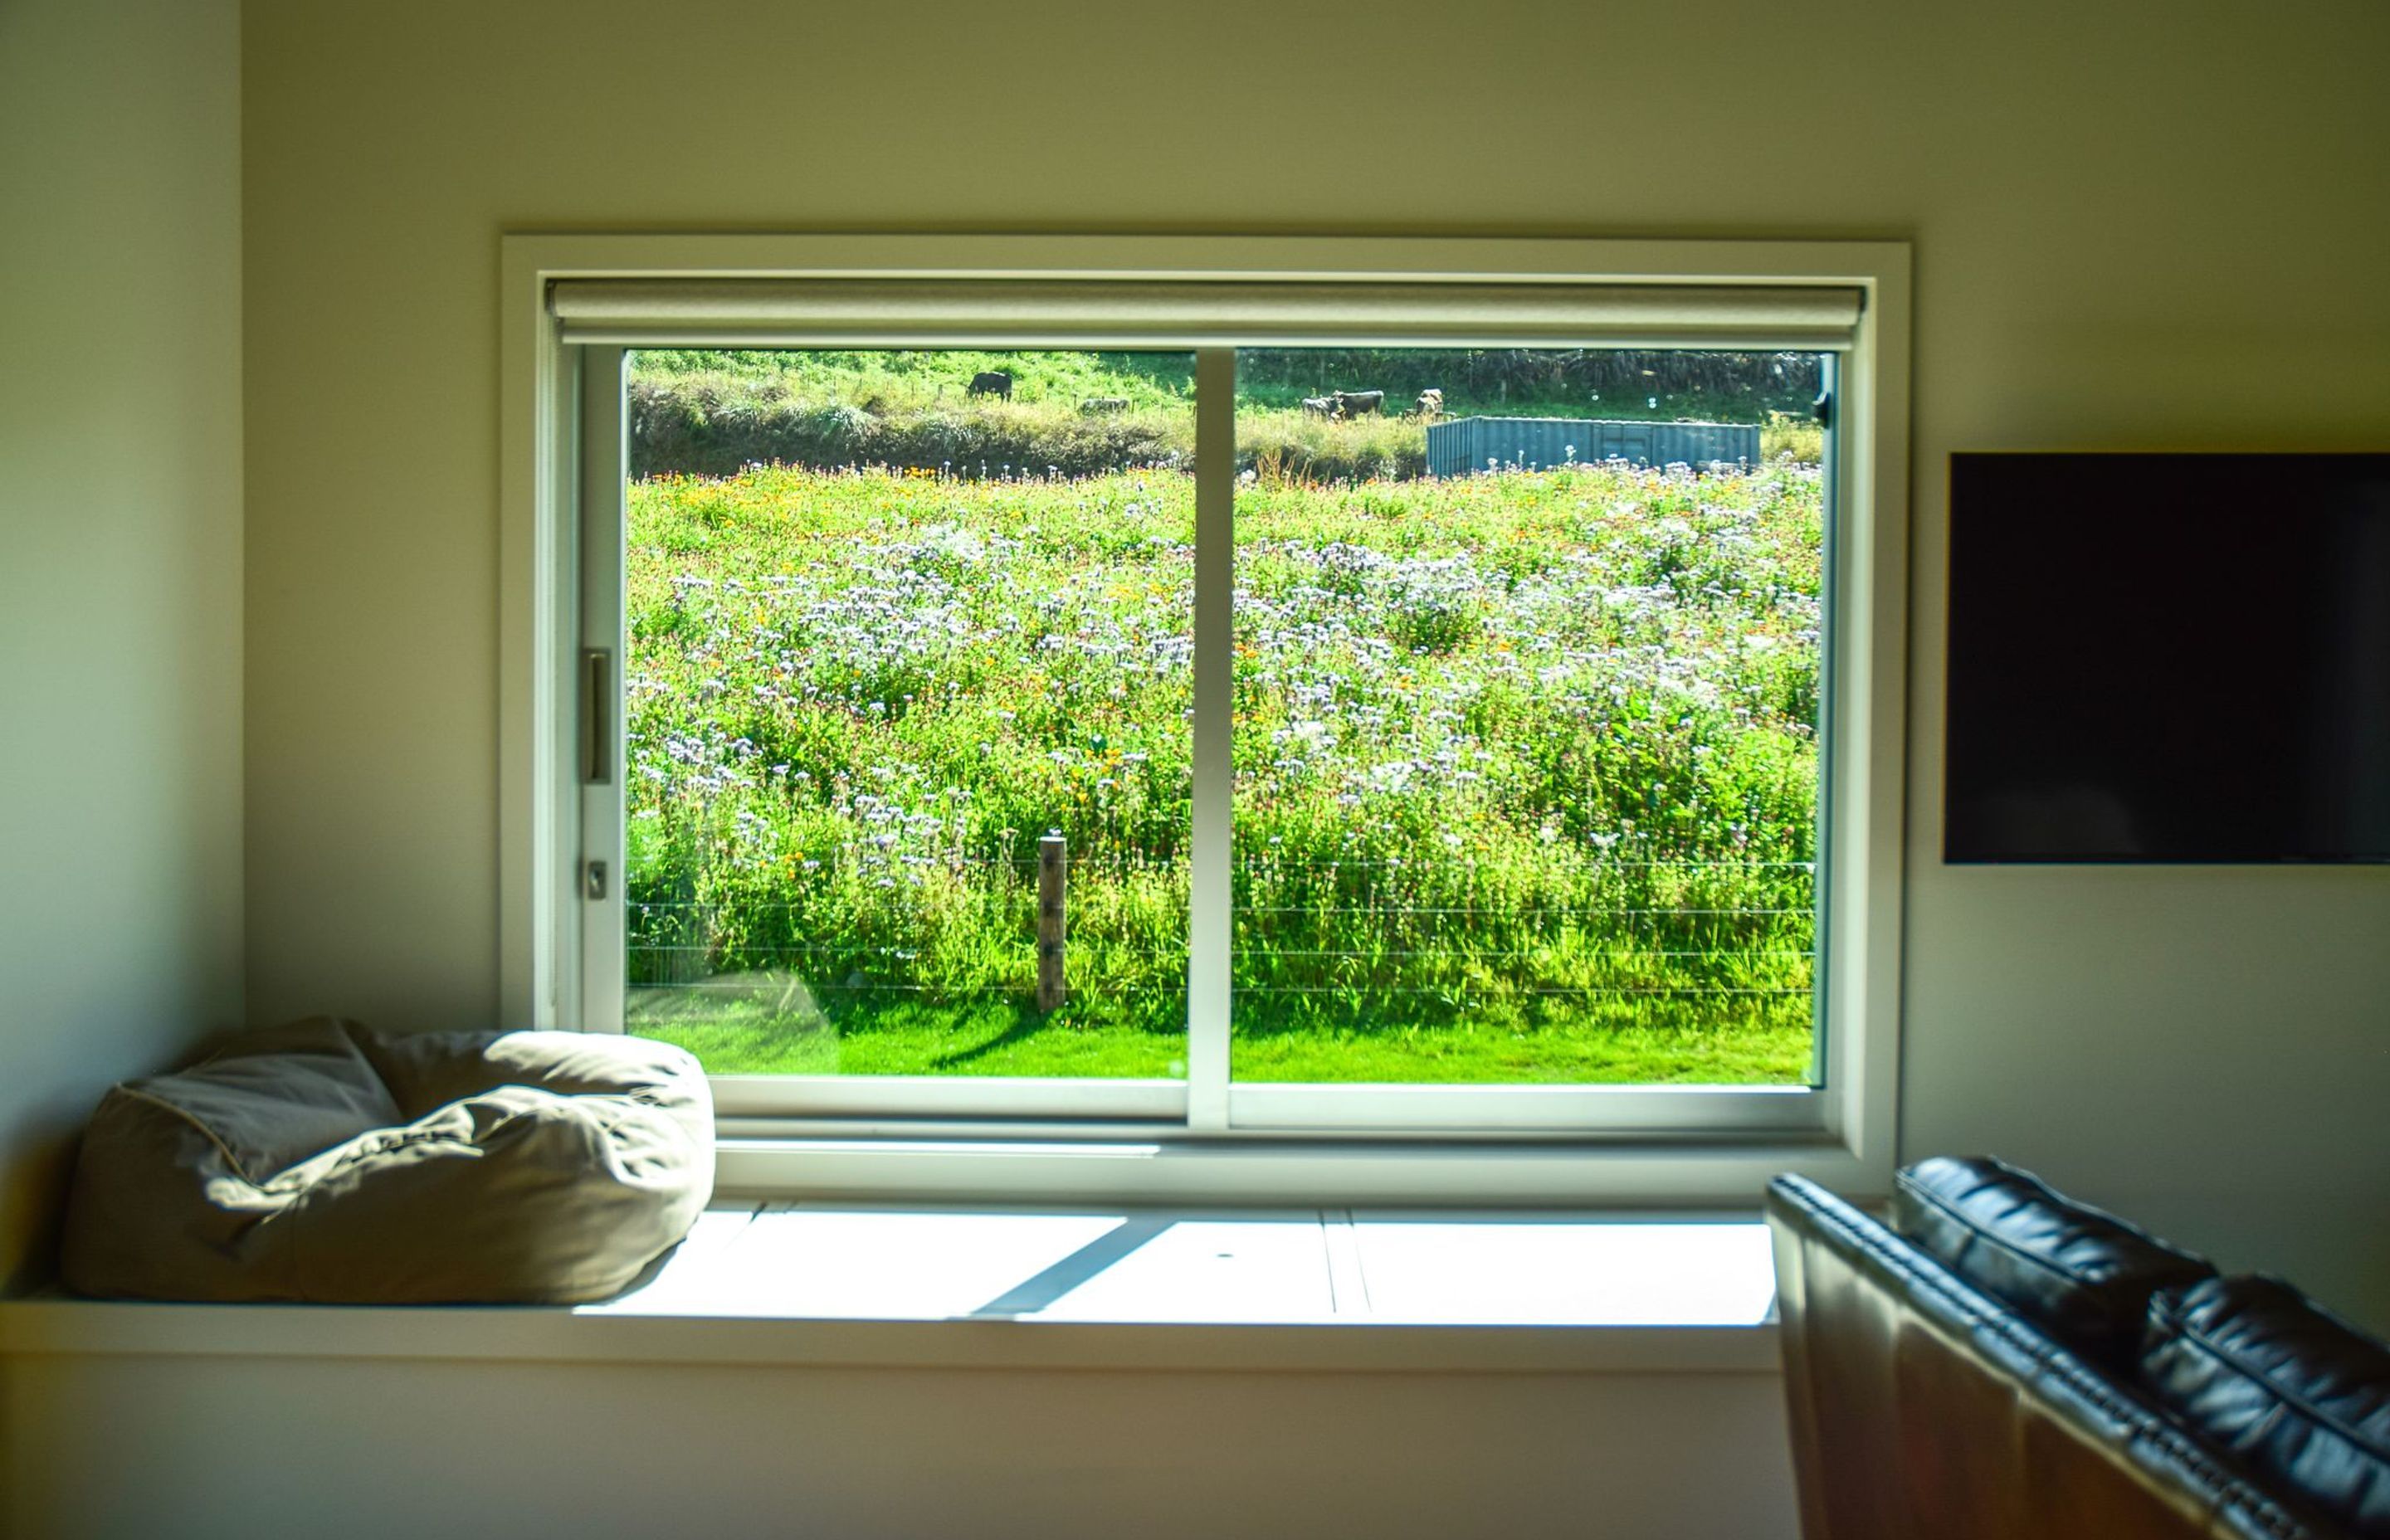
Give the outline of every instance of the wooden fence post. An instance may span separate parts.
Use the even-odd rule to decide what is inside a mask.
[[[1057,1009],[1065,999],[1064,959],[1066,887],[1065,840],[1058,830],[1045,835],[1039,841],[1036,1007],[1041,1013]]]

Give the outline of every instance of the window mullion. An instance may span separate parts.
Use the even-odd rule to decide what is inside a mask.
[[[580,851],[568,900],[578,913],[579,987],[573,1018],[561,1023],[585,1031],[623,1032],[626,928],[624,840],[624,674],[626,429],[625,350],[612,346],[583,347],[579,544],[581,576],[570,690]]]
[[[1234,425],[1236,353],[1232,348],[1206,348],[1197,354],[1196,539],[1193,637],[1194,650],[1188,1075],[1189,1128],[1219,1131],[1227,1127],[1229,1061],[1231,900]]]

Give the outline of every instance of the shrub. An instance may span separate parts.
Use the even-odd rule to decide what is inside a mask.
[[[784,465],[824,470],[874,467],[931,471],[964,479],[1028,475],[1083,477],[1140,468],[1192,468],[1195,445],[1190,406],[1155,404],[1117,413],[1082,414],[1073,402],[947,398],[861,402],[799,395],[774,380],[716,375],[638,377],[629,388],[633,473],[730,476],[751,465]],[[1289,408],[1241,407],[1237,429],[1239,469],[1275,481],[1322,483],[1408,480],[1425,473],[1426,425],[1417,417],[1394,413],[1330,420]],[[1816,424],[1780,414],[1771,416],[1762,433],[1763,455],[1816,464],[1823,443]]]

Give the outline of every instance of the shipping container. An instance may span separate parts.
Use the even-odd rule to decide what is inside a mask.
[[[1561,418],[1471,417],[1430,425],[1426,431],[1426,463],[1430,474],[1440,477],[1466,475],[1494,468],[1542,469],[1570,464],[1622,460],[1639,465],[1755,466],[1761,462],[1760,429],[1754,425]]]

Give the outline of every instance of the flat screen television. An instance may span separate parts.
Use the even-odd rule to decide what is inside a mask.
[[[1951,460],[1945,843],[1946,861],[2159,863],[2390,862],[2390,455],[1959,454]]]

